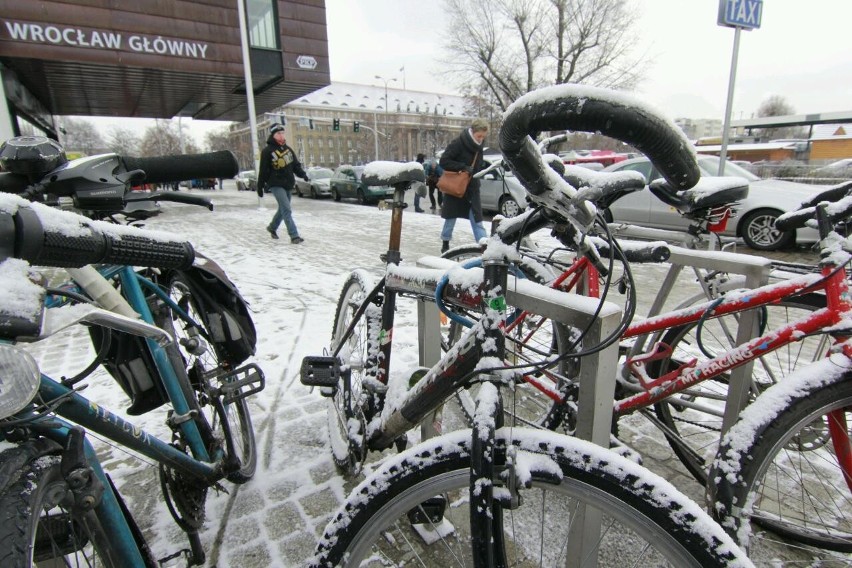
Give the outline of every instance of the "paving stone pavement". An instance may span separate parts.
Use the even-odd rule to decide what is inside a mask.
[[[301,566],[309,558],[325,524],[354,484],[341,480],[330,458],[326,430],[325,399],[298,384],[298,371],[303,355],[320,354],[327,343],[338,292],[349,269],[366,266],[378,276],[382,267],[379,256],[386,249],[389,214],[353,204],[294,197],[295,219],[306,242],[297,246],[271,240],[263,229],[274,209],[272,197],[259,202],[255,194],[236,191],[232,182],[226,182],[225,191],[192,191],[212,198],[217,205],[213,214],[199,208],[163,203],[163,213],[147,223],[151,227],[187,235],[199,249],[223,266],[252,306],[261,331],[256,359],[267,375],[267,390],[250,401],[260,456],[257,476],[244,486],[227,485],[227,492],[209,492],[206,523],[200,537],[207,552],[206,566],[251,568]],[[159,557],[186,546],[185,538],[171,520],[160,499],[156,468],[127,458],[122,452],[104,447],[101,452]],[[703,491],[679,463],[660,434],[637,417],[629,417],[621,426],[626,439],[644,457],[644,464],[701,503]],[[440,252],[440,220],[436,215],[406,213],[402,252],[404,261]],[[416,329],[395,333],[395,349],[408,353],[401,360],[416,362]],[[148,429],[163,434],[162,415],[130,419]],[[648,273],[637,272],[645,290],[654,290],[660,275],[652,270]],[[472,240],[469,227],[459,222],[453,245]],[[44,371],[61,370],[68,360],[57,358],[55,349]],[[413,307],[401,307],[403,318],[413,322]],[[310,278],[287,276],[312,270]],[[115,388],[105,377],[103,389]],[[640,313],[651,300],[642,298]]]

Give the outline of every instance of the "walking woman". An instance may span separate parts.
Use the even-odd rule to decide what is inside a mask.
[[[441,235],[442,243],[441,253],[446,252],[449,248],[457,218],[469,219],[475,240],[478,242],[487,236],[485,229],[482,223],[483,218],[478,178],[471,178],[464,195],[460,199],[445,193],[441,207],[441,217],[445,220]],[[476,118],[468,130],[463,131],[460,136],[450,142],[441,157],[439,166],[448,171],[466,171],[472,176],[484,167],[482,156],[483,143],[488,131],[488,124],[484,119]]]

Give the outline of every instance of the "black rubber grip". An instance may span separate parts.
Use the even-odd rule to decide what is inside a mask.
[[[11,193],[16,194],[21,193],[30,185],[27,177],[23,175],[9,172],[0,172],[0,192],[5,193]]]
[[[83,222],[74,231],[45,229],[38,216],[31,208],[20,208],[14,216],[15,243],[13,256],[27,261],[35,265],[59,267],[80,267],[90,264],[104,263],[165,268],[187,269],[193,265],[195,253],[190,243],[182,241],[166,241],[149,238],[140,229],[136,235],[124,228],[120,234],[103,231],[89,223],[84,217],[79,217]]]
[[[172,182],[200,178],[232,178],[239,172],[239,166],[236,156],[230,151],[225,150],[214,152],[191,155],[182,155],[151,157],[146,158],[126,157],[121,158],[128,171],[140,169],[146,173],[145,181],[151,183],[159,183]]]
[[[521,97],[507,109],[499,135],[499,143],[502,153],[518,177],[531,193],[538,194],[547,190],[541,155],[536,145],[529,137],[544,131],[563,130],[596,132],[632,145],[647,156],[671,185],[680,189],[689,189],[699,181],[700,173],[693,148],[674,123],[662,117],[637,100],[623,93],[574,85],[558,85],[531,92]]]

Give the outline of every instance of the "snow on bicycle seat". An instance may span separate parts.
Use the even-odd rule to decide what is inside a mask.
[[[652,181],[649,187],[652,193],[662,201],[674,207],[684,215],[691,215],[699,211],[734,204],[748,196],[748,181],[742,178],[734,177],[702,176],[694,187],[690,189],[679,191],[662,178]]]
[[[417,162],[409,162],[403,163],[388,161],[374,161],[369,163],[365,166],[362,178],[365,184],[369,186],[382,186],[402,184],[402,183],[409,184],[412,182],[425,182],[425,173],[422,165]]]

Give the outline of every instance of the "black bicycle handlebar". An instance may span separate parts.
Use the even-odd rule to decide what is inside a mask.
[[[236,157],[231,151],[223,150],[214,152],[190,155],[177,155],[142,158],[136,157],[119,157],[128,171],[141,170],[145,172],[145,181],[149,183],[163,183],[198,178],[232,178],[239,172],[239,165]]]
[[[163,268],[187,269],[193,264],[195,254],[190,242],[170,240],[160,235],[134,228],[90,220],[74,213],[54,210],[38,203],[30,203],[12,196],[0,197],[0,261],[11,257],[25,260],[35,265],[59,267],[81,267],[89,264],[104,263]]]
[[[501,152],[520,181],[534,196],[549,190],[546,172],[540,151],[530,137],[543,131],[564,130],[597,132],[630,144],[645,154],[671,185],[679,189],[691,189],[698,181],[700,175],[693,148],[677,126],[638,100],[625,94],[602,89],[566,84],[537,90],[521,97],[510,106],[505,113],[499,137]]]

